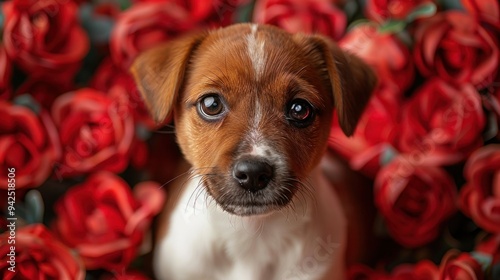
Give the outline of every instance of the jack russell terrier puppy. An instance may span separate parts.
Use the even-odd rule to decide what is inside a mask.
[[[173,188],[169,188],[169,199],[159,222],[153,264],[156,276],[160,279],[228,279],[232,280],[315,279],[343,279],[347,221],[334,188],[327,182],[318,165],[326,149],[334,110],[338,115],[340,126],[346,135],[351,135],[376,82],[373,72],[359,59],[340,50],[338,46],[325,38],[317,35],[291,34],[272,26],[249,24],[238,24],[229,27],[190,35],[154,48],[141,54],[135,61],[131,69],[143,97],[153,116],[159,123],[173,116],[178,144],[189,165],[186,180],[175,180]]]

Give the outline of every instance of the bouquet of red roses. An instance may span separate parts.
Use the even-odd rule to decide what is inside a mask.
[[[160,184],[171,178],[178,154],[171,132],[154,123],[148,114],[129,71],[130,64],[140,52],[197,29],[214,28],[245,21],[276,25],[290,32],[320,33],[337,41],[342,48],[359,56],[375,69],[380,82],[352,138],[344,137],[335,119],[328,146],[349,164],[350,168],[370,179],[377,216],[372,234],[385,246],[362,264],[349,264],[348,279],[500,279],[500,3],[495,0],[358,0],[113,0],[10,0],[1,2],[0,85],[0,224],[3,232],[0,237],[0,276],[5,279],[147,279],[152,219],[160,212],[167,194]]]

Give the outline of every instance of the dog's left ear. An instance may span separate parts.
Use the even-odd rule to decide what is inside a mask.
[[[162,123],[171,116],[178,95],[183,83],[186,70],[191,56],[195,50],[201,43],[206,36],[206,32],[189,34],[181,38],[162,44],[142,53],[136,58],[131,67],[130,71],[134,78],[141,95],[153,118],[158,123]]]
[[[328,38],[317,35],[313,35],[295,34],[294,38],[306,51],[310,57],[311,61],[315,64],[322,75],[327,89],[331,90],[334,97],[335,105],[339,120],[340,127],[347,136],[352,135],[377,82],[376,76],[372,69],[359,58],[352,54],[345,52]]]

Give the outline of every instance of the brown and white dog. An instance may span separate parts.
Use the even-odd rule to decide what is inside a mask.
[[[161,218],[155,249],[154,266],[156,276],[160,279],[266,279],[343,279],[346,219],[336,193],[317,167],[326,149],[333,112],[337,112],[341,127],[346,135],[351,135],[375,84],[374,74],[361,60],[340,50],[335,44],[320,36],[299,34],[293,35],[274,27],[254,24],[238,24],[226,28],[198,33],[157,47],[140,55],[133,64],[132,71],[145,101],[157,122],[173,116],[178,143],[189,165],[188,180],[177,180]]]

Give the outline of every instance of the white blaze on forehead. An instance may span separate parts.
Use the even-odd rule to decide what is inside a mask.
[[[259,101],[258,98],[255,101],[255,109],[253,121],[253,125],[252,129],[255,130],[258,128],[260,123],[262,119],[262,109]]]
[[[255,99],[254,109],[254,113],[251,125],[249,129],[248,139],[252,145],[252,146],[256,146],[262,143],[263,139],[264,140],[259,128],[262,120],[262,110],[261,105],[258,98]]]
[[[262,40],[259,41],[257,37],[257,24],[251,24],[251,32],[247,36],[247,48],[248,54],[252,64],[255,74],[257,78],[262,75],[265,65],[266,60],[266,56],[264,52],[264,41]]]

